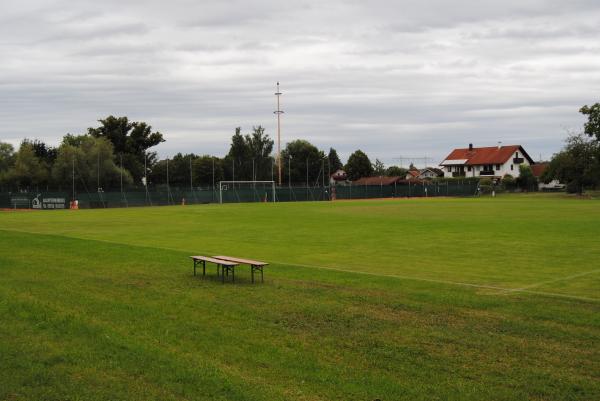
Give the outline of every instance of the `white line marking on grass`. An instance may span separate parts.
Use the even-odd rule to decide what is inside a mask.
[[[542,295],[546,296],[563,298],[568,299],[579,300],[591,302],[600,302],[600,299],[596,298],[587,297],[564,294],[550,292],[538,291],[522,290],[518,292],[531,294]]]
[[[511,289],[495,286],[460,282],[445,280],[424,278],[390,274],[384,274],[350,270],[332,267],[313,265],[279,262],[274,261],[271,263],[290,266],[311,268],[335,271],[381,277],[397,278],[398,279],[418,281],[442,284],[495,290],[504,291],[504,293],[517,292],[548,296],[553,297],[594,302],[600,302],[600,299],[587,297],[540,291],[531,291],[527,289],[515,288],[517,289]]]
[[[378,277],[384,277],[441,284],[484,289],[490,289],[500,291],[506,294],[518,292],[539,295],[592,302],[600,302],[600,299],[549,292],[535,291],[528,290],[529,286],[515,289],[481,284],[467,283],[445,280],[424,278],[409,276],[358,271],[326,266],[304,264],[276,261],[271,261],[270,264],[277,264],[286,266],[299,267],[318,269],[371,276]],[[146,245],[135,244],[110,240],[84,237],[77,237],[61,234],[55,234],[15,229],[0,228],[0,231],[11,231],[25,233],[60,237],[79,240],[83,240],[96,241],[116,245],[129,246],[143,248],[159,249],[177,252],[186,252],[191,254],[195,252],[183,249]],[[592,273],[600,270],[600,269],[591,272],[581,273],[572,278]],[[207,252],[215,254],[219,252]]]
[[[576,274],[568,276],[540,282],[529,285],[523,287],[511,289],[507,290],[507,292],[514,292],[523,291],[538,287],[543,285],[557,282],[561,281],[565,281],[600,272],[600,268],[595,270],[589,271]]]
[[[468,283],[445,280],[437,279],[433,279],[410,276],[391,274],[367,272],[326,266],[303,264],[293,263],[287,262],[273,261],[272,264],[277,264],[297,267],[301,267],[318,269],[336,271],[340,272],[374,276],[379,277],[386,277],[410,280],[427,282],[460,286],[464,286],[489,289],[507,291],[511,289],[501,287],[479,284]]]

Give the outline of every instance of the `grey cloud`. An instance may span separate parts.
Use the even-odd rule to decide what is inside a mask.
[[[144,120],[165,134],[168,141],[156,148],[163,155],[187,151],[225,155],[234,128],[261,124],[274,136],[274,82],[282,81],[283,139],[307,138],[323,148],[336,147],[344,158],[358,147],[389,164],[400,155],[427,156],[440,161],[452,147],[468,144],[523,143],[531,154],[548,157],[562,146],[566,128],[578,129],[583,121],[577,110],[583,104],[599,101],[596,88],[600,85],[598,46],[600,7],[591,1],[483,1],[447,1],[304,2],[296,5],[270,1],[111,1],[99,2],[2,2],[0,13],[0,140],[17,144],[21,137],[38,137],[56,145],[66,132],[81,132],[108,114],[126,115],[135,120]]]

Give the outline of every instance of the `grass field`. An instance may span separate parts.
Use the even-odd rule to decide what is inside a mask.
[[[42,212],[0,212],[0,400],[556,400],[600,400],[600,201],[575,199],[553,194],[473,199],[370,200],[327,203],[243,204]],[[209,278],[193,277],[189,254],[224,254],[268,260],[264,285],[251,285],[247,267],[239,268],[235,284],[220,284],[211,265]]]

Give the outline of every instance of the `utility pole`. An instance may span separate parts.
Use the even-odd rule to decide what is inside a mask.
[[[167,157],[166,162],[166,175],[167,193],[167,203],[170,204],[171,196],[169,181],[169,160]]]
[[[121,152],[120,157],[120,189],[122,194],[123,192],[123,177],[122,175],[123,171],[122,154]]]
[[[72,201],[76,200],[75,199],[75,178],[74,171],[75,159],[73,156],[72,163]]]
[[[322,159],[322,166],[321,170],[322,178],[322,188],[324,188],[324,173],[325,175],[324,170],[324,159]]]
[[[100,153],[98,150],[97,157],[97,191],[100,192]]]
[[[147,171],[147,154],[148,153],[144,152],[144,177],[143,179],[145,188],[146,198],[147,202],[152,206],[151,198],[150,197],[148,188]]]
[[[282,183],[281,153],[281,133],[280,116],[284,113],[280,108],[280,97],[282,94],[279,88],[279,82],[277,82],[277,91],[275,95],[277,99],[277,110],[273,113],[277,115],[277,155],[278,177],[278,181],[280,187]]]

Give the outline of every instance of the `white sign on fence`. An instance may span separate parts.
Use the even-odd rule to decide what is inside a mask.
[[[42,194],[38,194],[32,201],[32,209],[65,209],[66,202],[65,198],[56,197],[40,198]]]

